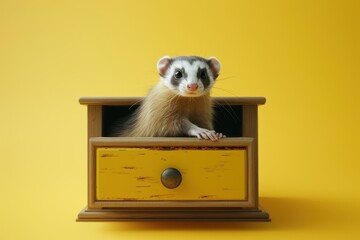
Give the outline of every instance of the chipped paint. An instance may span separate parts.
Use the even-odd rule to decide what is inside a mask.
[[[125,169],[135,169],[135,167],[127,166],[122,167]]]
[[[111,154],[103,154],[100,156],[104,158],[109,157],[114,157],[117,155]]]
[[[198,197],[201,199],[204,199],[213,198],[216,196],[214,195],[203,195]]]

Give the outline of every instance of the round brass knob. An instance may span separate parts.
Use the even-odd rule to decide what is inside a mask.
[[[177,169],[173,168],[168,168],[164,170],[161,175],[161,181],[162,183],[166,188],[173,189],[177,187],[181,184],[182,180],[182,176],[180,172]]]

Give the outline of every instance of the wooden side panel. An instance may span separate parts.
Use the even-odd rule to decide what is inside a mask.
[[[258,207],[258,105],[243,105],[243,137],[250,137],[254,139],[253,143],[252,154],[252,159],[249,163],[249,175],[253,177],[251,177],[251,181],[249,187],[249,200],[254,203],[255,207]]]
[[[193,200],[245,200],[247,196],[247,158],[245,149],[227,150],[154,150],[150,148],[98,148],[96,153],[97,157],[96,164],[97,168],[96,173],[96,200]],[[176,189],[168,189],[161,184],[161,173],[168,168],[176,168],[182,173],[182,182]]]
[[[94,137],[101,137],[102,135],[102,106],[97,106],[89,105],[88,108],[88,206],[92,206],[93,201],[94,203],[95,195],[95,191],[94,187],[95,185],[95,180],[93,176],[95,176],[95,168],[94,163],[91,159],[92,153],[92,149],[90,145],[90,139]]]
[[[88,137],[89,139],[93,137],[101,137],[102,135],[102,106],[97,106],[89,105],[88,108]]]

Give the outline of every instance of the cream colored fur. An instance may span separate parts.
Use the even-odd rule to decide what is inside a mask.
[[[160,81],[149,93],[142,104],[136,116],[136,120],[133,125],[123,131],[122,136],[135,137],[177,136],[182,136],[197,135],[195,134],[190,134],[190,130],[197,132],[200,128],[204,128],[206,130],[213,130],[212,121],[213,117],[212,106],[210,96],[208,92],[204,95],[199,97],[185,97],[178,95],[167,87]],[[199,127],[195,130],[193,125],[195,125]]]

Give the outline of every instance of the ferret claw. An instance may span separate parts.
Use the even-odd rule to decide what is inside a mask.
[[[223,138],[227,137],[221,133],[218,133],[213,130],[205,130],[201,132],[200,132],[196,135],[198,139],[204,139],[213,141],[217,141],[222,138]]]
[[[219,133],[214,130],[210,130],[197,127],[194,130],[194,128],[189,131],[189,135],[191,136],[195,136],[199,139],[204,139],[213,141],[217,141],[222,138],[223,138],[227,137],[221,133]]]

